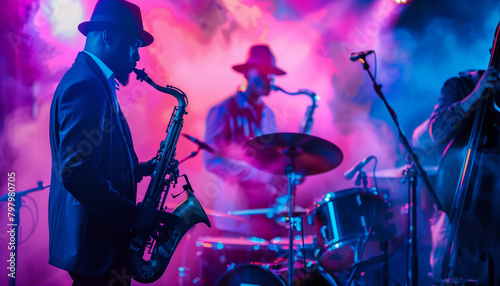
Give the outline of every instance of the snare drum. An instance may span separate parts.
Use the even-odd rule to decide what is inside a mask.
[[[276,252],[269,249],[269,242],[261,238],[251,237],[216,237],[207,236],[203,237],[199,237],[196,243],[197,249],[197,254],[200,262],[199,273],[200,285],[205,285],[210,286],[214,285],[218,278],[225,273],[228,268],[233,265],[244,264],[254,262],[261,263],[272,262],[276,257]]]
[[[314,253],[315,249],[317,249],[314,241],[314,237],[311,235],[304,236],[304,248],[302,243],[302,236],[298,235],[294,237],[293,248],[297,253],[299,257],[304,257],[304,250],[305,248],[305,254],[306,258],[310,259],[314,259]],[[289,255],[289,237],[277,237],[272,239],[271,238],[269,245],[269,249],[275,251],[278,257],[284,257]]]
[[[316,257],[327,270],[332,271],[340,271],[348,269],[352,264],[354,260],[354,255],[352,249],[357,242],[368,234],[368,228],[372,225],[371,239],[387,239],[387,234],[385,214],[380,217],[379,212],[385,212],[388,208],[386,199],[381,193],[370,191],[360,188],[355,188],[329,193],[315,201],[314,208],[309,217],[309,223],[314,223],[316,230],[319,249]]]

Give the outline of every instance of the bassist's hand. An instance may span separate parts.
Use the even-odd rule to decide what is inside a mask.
[[[490,67],[483,75],[476,86],[472,93],[461,101],[460,105],[465,112],[468,113],[475,110],[480,100],[485,100],[491,95],[500,90],[500,85],[499,72],[495,67]]]

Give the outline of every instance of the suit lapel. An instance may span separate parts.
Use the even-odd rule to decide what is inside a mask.
[[[80,52],[77,57],[77,61],[80,58],[87,64],[92,71],[106,88],[106,94],[108,103],[111,110],[112,116],[112,121],[116,122],[116,126],[118,127],[120,138],[124,147],[126,154],[122,154],[129,159],[130,169],[132,172],[131,176],[135,187],[135,181],[133,173],[134,169],[134,162],[133,157],[135,154],[132,143],[131,136],[129,131],[125,133],[123,125],[126,123],[119,107],[119,111],[116,111],[114,102],[113,93],[110,86],[108,81],[102,71],[94,60],[90,56],[83,52]]]

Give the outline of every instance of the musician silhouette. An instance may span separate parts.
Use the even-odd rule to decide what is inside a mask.
[[[140,58],[138,49],[153,43],[153,37],[143,29],[140,7],[122,0],[100,0],[96,5],[90,21],[83,22],[78,27],[79,31],[87,37],[84,50],[78,54],[74,64],[66,73],[56,89],[50,111],[50,139],[52,155],[52,169],[49,202],[49,263],[70,273],[74,286],[87,285],[131,285],[130,277],[125,271],[127,253],[130,244],[129,233],[131,228],[136,231],[146,231],[158,220],[168,222],[161,212],[136,206],[136,184],[144,176],[152,174],[154,163],[139,164],[137,156],[134,152],[130,130],[116,99],[116,80],[123,85],[127,85],[133,67]]]
[[[433,250],[431,256],[431,261],[435,281],[445,278],[458,278],[478,280],[483,285],[498,285],[500,281],[500,207],[500,135],[500,113],[496,103],[492,99],[490,108],[491,112],[486,115],[484,136],[481,140],[482,146],[478,149],[481,154],[476,176],[473,177],[470,185],[473,189],[464,202],[467,207],[463,208],[461,220],[448,221],[449,207],[444,209],[448,214],[443,211],[436,211],[432,220]],[[490,68],[485,71],[469,71],[447,80],[442,88],[440,97],[430,119],[430,131],[432,138],[443,155],[438,174],[438,183],[441,174],[448,176],[450,188],[438,185],[437,191],[444,205],[451,206],[455,193],[457,180],[460,170],[455,167],[462,167],[462,160],[450,165],[452,154],[466,154],[465,148],[470,136],[478,105],[489,97],[495,99],[500,93],[500,84],[498,68],[490,64]],[[458,230],[451,250],[450,263],[443,266],[443,258],[448,251],[447,240],[451,233],[451,227],[457,224]],[[449,277],[440,276],[448,271]]]
[[[233,66],[233,69],[244,76],[244,82],[234,94],[212,107],[209,112],[206,121],[205,141],[216,149],[214,153],[204,153],[203,161],[206,169],[217,176],[218,191],[214,201],[216,210],[224,212],[245,209],[251,209],[268,208],[272,206],[279,195],[287,192],[287,180],[285,176],[277,176],[254,168],[245,161],[242,146],[253,137],[276,132],[276,122],[274,112],[262,101],[262,97],[269,96],[274,76],[284,75],[285,71],[277,67],[275,58],[268,45],[254,45],[250,49],[245,63]],[[243,222],[225,218],[214,217],[213,221],[216,228],[226,232],[225,235],[241,235],[254,236],[269,239],[281,234],[286,234],[286,231],[264,215],[254,215]]]

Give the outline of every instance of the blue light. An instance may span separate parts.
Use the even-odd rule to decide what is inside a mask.
[[[264,243],[265,241],[264,239],[256,237],[252,237],[249,239],[253,242]]]
[[[328,209],[329,211],[331,224],[333,232],[333,239],[329,243],[333,242],[337,242],[339,239],[339,235],[338,228],[336,220],[335,213],[334,209],[333,202],[329,202],[331,203],[328,203]]]
[[[219,242],[219,244],[218,242],[216,247],[218,248],[216,249],[223,249],[224,245],[223,244]]]

